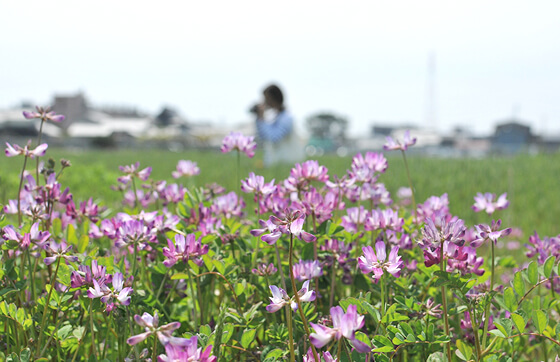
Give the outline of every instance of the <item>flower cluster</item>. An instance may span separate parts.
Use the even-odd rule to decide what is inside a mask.
[[[221,153],[227,153],[236,150],[245,153],[250,159],[254,156],[257,145],[254,141],[254,136],[246,136],[239,132],[232,132],[222,140]]]

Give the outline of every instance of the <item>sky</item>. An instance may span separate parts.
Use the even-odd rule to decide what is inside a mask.
[[[302,129],[307,117],[319,112],[331,112],[349,119],[351,135],[366,135],[372,125],[408,124],[433,128],[446,132],[459,125],[476,135],[493,132],[495,124],[514,117],[522,120],[538,133],[560,132],[560,1],[445,1],[428,0],[366,1],[294,0],[274,1],[259,0],[151,1],[108,0],[88,1],[62,0],[42,1],[3,1],[0,11],[0,108],[13,107],[26,100],[39,105],[51,104],[54,94],[73,94],[82,91],[92,105],[134,107],[154,115],[165,106],[173,107],[189,121],[231,125],[251,121],[250,106],[261,99],[262,89],[271,82],[283,87],[287,104]]]

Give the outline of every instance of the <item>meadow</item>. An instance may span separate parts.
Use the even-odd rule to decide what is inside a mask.
[[[503,214],[504,223],[521,229],[525,238],[537,230],[540,234],[551,236],[560,234],[560,190],[560,154],[548,154],[532,155],[522,154],[517,156],[476,159],[466,158],[457,159],[410,156],[408,161],[412,180],[418,202],[424,202],[428,197],[448,194],[451,212],[465,220],[466,224],[473,225],[483,222],[483,216],[471,210],[473,198],[478,192],[507,193],[511,204]],[[82,200],[93,197],[109,207],[114,208],[121,202],[123,196],[111,189],[109,185],[116,185],[116,179],[120,175],[119,166],[139,162],[143,167],[152,166],[152,179],[174,182],[171,174],[180,159],[198,162],[201,172],[189,182],[191,186],[201,186],[215,182],[223,186],[230,191],[239,191],[240,180],[252,172],[262,175],[267,179],[283,180],[288,176],[292,165],[281,164],[271,168],[263,168],[260,153],[251,159],[242,159],[239,172],[234,154],[225,155],[216,150],[173,152],[162,150],[91,150],[87,151],[50,149],[47,155],[57,161],[63,158],[72,162],[72,166],[61,177],[61,182],[70,188],[77,199]],[[386,153],[390,172],[379,177],[393,195],[399,187],[409,186],[402,158],[398,154]],[[324,156],[314,159],[329,169],[329,174],[343,176],[352,161],[352,157]],[[7,190],[16,190],[19,179],[17,173],[5,172],[0,177],[0,203],[15,197]],[[11,158],[1,158],[0,166],[4,170],[14,170],[21,166],[19,160]],[[247,203],[252,201],[246,197]]]
[[[554,360],[560,352],[560,305],[557,297],[560,253],[559,225],[560,193],[555,190],[560,173],[560,155],[525,155],[479,159],[452,159],[405,156],[408,144],[392,143],[398,152],[366,152],[346,157],[326,156],[296,164],[263,168],[259,152],[252,158],[256,143],[239,133],[224,138],[222,151],[105,150],[85,151],[7,146],[5,158],[1,158],[0,195],[4,213],[0,219],[2,260],[0,267],[0,359],[12,362],[43,361],[261,361],[268,362],[443,361],[510,362],[521,360]],[[398,198],[397,189],[413,184],[414,197]],[[38,173],[36,158],[46,163],[45,174]]]

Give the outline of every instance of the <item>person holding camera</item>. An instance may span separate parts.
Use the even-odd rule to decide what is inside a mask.
[[[294,120],[292,114],[284,107],[284,95],[280,88],[275,84],[271,84],[263,90],[264,101],[260,104],[255,105],[251,110],[256,116],[256,123],[257,133],[263,145],[264,151],[264,165],[269,166],[278,162],[299,162],[303,157],[303,147],[294,131]]]

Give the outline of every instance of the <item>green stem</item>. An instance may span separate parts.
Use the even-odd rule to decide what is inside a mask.
[[[477,361],[480,361],[482,357],[482,350],[480,345],[478,329],[478,325],[476,319],[474,315],[474,310],[470,310],[469,313],[472,327],[473,327],[474,336],[475,340],[475,344],[477,353]]]
[[[133,190],[135,198],[135,206],[134,204],[135,210],[138,207],[139,203],[137,191],[135,183],[135,181],[134,177],[131,178]]]
[[[292,315],[291,306],[289,302],[287,305],[286,303],[286,317],[288,326],[289,338],[289,340],[290,362],[295,362],[295,358],[294,343],[293,336]]]
[[[401,150],[404,162],[408,180],[409,186],[411,190],[411,194],[413,206],[414,214],[414,219],[416,220],[417,213],[416,208],[415,194],[413,189],[412,182],[408,165],[406,157],[404,150]]]
[[[259,237],[255,237],[257,241],[256,251],[252,256],[252,267],[255,268],[257,260],[258,260],[258,254],[260,250],[260,243],[261,241]],[[257,226],[260,218],[260,194],[257,194],[257,209],[256,207],[257,215]]]
[[[92,348],[95,356],[97,360],[98,358],[98,354],[96,346],[94,331],[94,325],[93,318],[92,307],[93,299],[90,299],[90,303],[88,312],[90,321],[91,336],[92,344]]]
[[[18,214],[18,226],[21,226],[22,222],[21,205],[21,191],[23,182],[23,178],[24,172],[26,168],[27,158],[26,154],[24,157],[24,161],[22,171],[20,176],[20,180],[18,190],[17,200]]]
[[[310,332],[307,320],[303,311],[303,307],[300,300],[297,289],[293,272],[293,234],[290,234],[289,260],[289,270],[292,287],[292,291],[294,295],[297,306],[297,309],[300,315],[305,332],[310,342]],[[314,345],[311,342],[311,347],[315,361],[319,361],[318,355]]]
[[[336,260],[334,256],[333,257],[331,275],[331,286],[329,304],[329,308],[333,308],[332,307],[334,303],[334,299],[336,283]]]
[[[191,296],[193,304],[193,311],[194,315],[193,318],[194,326],[194,330],[198,330],[197,317],[196,318],[197,310],[196,308],[197,300],[192,282],[192,279],[190,269],[191,269],[187,262],[187,269],[188,281],[189,287],[191,291]]]
[[[447,304],[446,291],[445,285],[441,285],[442,302],[443,314],[444,318],[445,332],[448,337],[451,338],[450,334],[448,316]],[[445,262],[443,250],[444,244],[442,240],[440,250],[440,270],[445,273]],[[448,361],[452,361],[451,349],[449,341],[446,344],[446,349],[447,353]]]
[[[278,242],[274,244],[275,246],[276,257],[278,268],[278,269],[280,273],[282,284],[284,290],[287,290],[287,288],[284,275],[280,257],[278,245]]]
[[[386,301],[385,294],[386,296],[385,289],[385,273],[381,275],[380,287],[381,289],[381,315],[383,316],[385,315],[386,307]]]
[[[492,297],[491,293],[493,292],[494,286],[495,264],[495,257],[494,242],[490,239],[491,247],[491,270],[490,289],[489,294],[490,292],[490,300],[488,300],[485,308],[484,319],[484,323],[482,345],[483,350],[486,346],[487,336],[489,321],[489,317]]]
[[[155,299],[158,300],[160,296],[166,281],[169,273],[169,269],[168,269],[165,274],[163,280],[162,280]]]
[[[157,361],[157,345],[158,339],[155,333],[153,336],[153,338],[154,340],[152,354],[152,361]]]
[[[54,284],[55,284],[60,264],[62,258],[60,256],[57,260],[57,265],[54,273],[50,283],[50,288],[45,305],[44,309],[43,314],[40,330],[39,340],[37,346],[37,357],[41,357],[38,355],[41,349],[42,340],[43,340],[45,324],[48,310],[51,296],[54,288]]]
[[[42,118],[41,120],[39,132],[37,145],[38,147],[41,143],[42,136],[42,132],[44,121]],[[39,185],[39,157],[37,157],[36,160],[36,181],[38,187]]]

